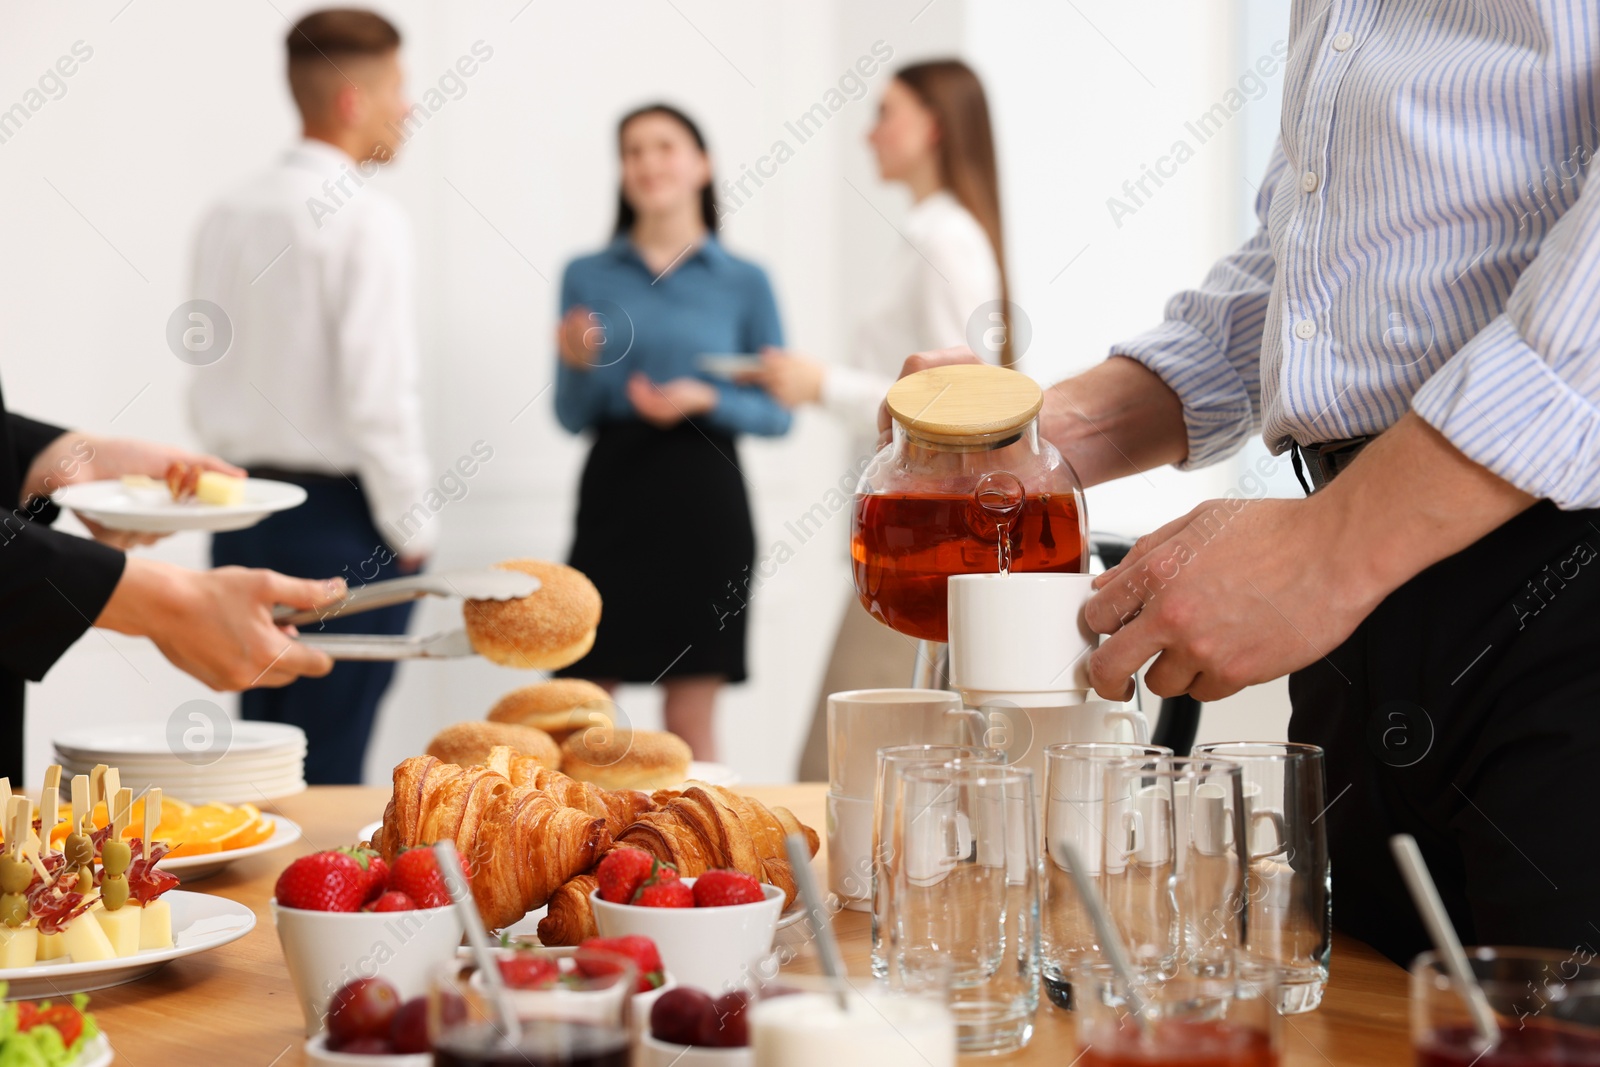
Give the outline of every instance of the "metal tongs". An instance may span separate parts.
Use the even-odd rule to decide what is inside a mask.
[[[345,598],[318,609],[300,610],[281,605],[274,613],[274,621],[283,625],[311,625],[331,619],[399,604],[428,595],[475,600],[509,600],[530,596],[542,587],[538,578],[523,572],[498,568],[480,568],[415,575],[351,587]],[[454,658],[476,654],[463,628],[426,635],[368,635],[333,633],[300,633],[296,639],[304,645],[323,651],[336,660],[392,661],[406,659]]]

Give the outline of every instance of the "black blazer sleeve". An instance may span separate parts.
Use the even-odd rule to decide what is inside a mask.
[[[38,682],[55,662],[95,621],[120,579],[127,559],[123,553],[90,540],[54,531],[45,525],[56,513],[53,505],[37,501],[27,506],[21,499],[21,485],[32,459],[65,431],[60,428],[6,412],[0,399],[4,445],[0,450],[0,597],[0,670]]]

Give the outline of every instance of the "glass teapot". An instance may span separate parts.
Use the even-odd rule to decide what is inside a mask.
[[[948,641],[947,580],[951,574],[1087,570],[1087,522],[1081,484],[1073,468],[1037,430],[1043,395],[1040,385],[1019,372],[991,365],[967,364],[933,368],[899,379],[887,394],[887,407],[893,419],[893,440],[876,454],[859,481],[853,503],[851,546],[853,582],[862,604],[875,619],[910,637],[937,642]]]

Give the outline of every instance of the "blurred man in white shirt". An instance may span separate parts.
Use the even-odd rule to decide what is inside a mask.
[[[220,305],[232,325],[233,343],[220,359],[198,370],[191,394],[191,418],[207,448],[260,476],[295,482],[308,490],[308,502],[248,530],[214,536],[213,562],[266,566],[297,576],[339,574],[352,586],[418,571],[438,534],[431,520],[418,525],[416,506],[428,488],[428,464],[421,432],[418,355],[412,303],[413,248],[408,223],[397,204],[369,184],[378,167],[393,158],[402,138],[408,105],[399,58],[400,35],[393,25],[371,11],[316,11],[297,22],[287,37],[289,84],[303,123],[303,138],[275,163],[223,197],[205,216],[195,245],[194,296]],[[343,662],[328,676],[241,698],[244,718],[299,724],[308,733],[307,779],[313,783],[360,782],[363,757],[379,703],[393,676],[393,665]],[[411,610],[404,606],[325,620],[318,628],[334,632],[403,633]]]

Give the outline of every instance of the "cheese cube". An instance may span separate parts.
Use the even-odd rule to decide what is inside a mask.
[[[7,927],[0,925],[0,969],[20,968],[33,966],[37,961],[37,929],[31,926]]]
[[[101,909],[93,913],[111,945],[114,953],[118,957],[130,956],[139,950],[142,926],[140,909],[131,904],[115,911]]]
[[[196,488],[196,499],[203,504],[222,506],[236,505],[244,502],[244,480],[212,471],[205,471],[200,474]]]
[[[141,916],[139,949],[162,949],[174,947],[171,926],[171,904],[167,901],[158,899],[136,910]]]
[[[64,939],[61,934],[51,934],[40,931],[37,938],[38,950],[38,962],[46,962],[64,957],[66,953]]]
[[[93,913],[88,911],[71,920],[61,933],[67,953],[74,962],[99,962],[115,958],[113,947]]]

